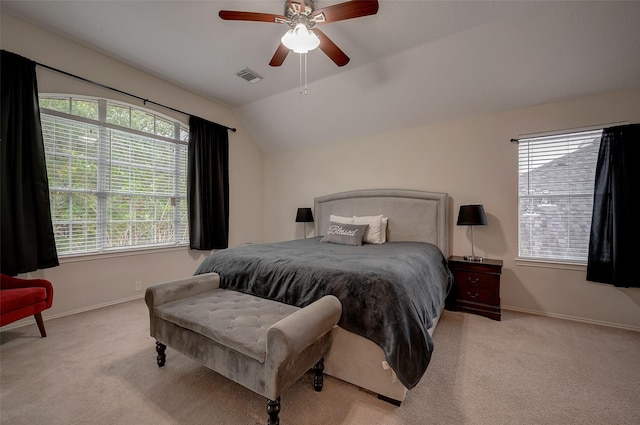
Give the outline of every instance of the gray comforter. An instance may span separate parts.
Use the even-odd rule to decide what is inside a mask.
[[[453,281],[447,262],[439,248],[432,244],[416,242],[390,242],[380,245],[349,246],[320,242],[321,237],[275,243],[251,245],[214,252],[200,264],[195,274],[215,272],[221,276],[221,287],[247,293],[293,305],[303,307],[329,293],[338,297],[343,304],[343,313],[339,323],[342,328],[371,340],[381,347],[389,364],[405,387],[411,389],[418,383],[430,361],[434,345],[427,330],[432,326],[432,319],[438,315]]]

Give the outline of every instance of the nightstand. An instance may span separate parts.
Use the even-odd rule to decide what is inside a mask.
[[[501,320],[500,291],[500,277],[503,264],[503,260],[486,259],[482,262],[466,261],[462,256],[451,256],[448,260],[449,267],[454,276],[454,285],[447,299],[447,308],[458,311],[462,311],[480,315],[496,320]]]

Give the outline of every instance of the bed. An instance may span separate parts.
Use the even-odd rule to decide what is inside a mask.
[[[398,405],[404,400],[408,391],[420,381],[430,361],[434,347],[431,336],[443,309],[453,278],[447,266],[448,246],[448,194],[408,190],[378,189],[345,192],[314,198],[315,237],[274,243],[249,245],[215,252],[202,261],[195,274],[218,272],[223,287],[303,307],[327,294],[337,295],[344,307],[331,350],[325,360],[325,373],[377,394],[380,398]],[[332,225],[329,218],[369,217],[383,215],[387,220],[384,243],[352,246],[341,243],[325,243]]]

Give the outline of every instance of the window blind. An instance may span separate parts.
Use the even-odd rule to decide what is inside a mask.
[[[519,189],[519,257],[523,258],[543,260],[555,260],[586,263],[593,202],[594,178],[602,129],[596,130],[522,139],[518,141]]]
[[[118,249],[188,244],[186,185],[187,147],[184,141],[188,136],[188,131],[178,123],[173,123],[154,115],[118,105],[110,109],[119,112],[120,122],[115,125],[112,112],[109,119],[95,120],[93,115],[74,116],[65,112],[63,104],[56,112],[41,108],[41,116],[50,189],[52,218],[59,255],[95,253]],[[107,117],[110,104],[100,100],[100,117]],[[122,126],[123,121],[130,129]]]

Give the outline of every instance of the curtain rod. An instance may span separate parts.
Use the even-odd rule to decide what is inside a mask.
[[[189,116],[193,115],[186,112],[164,105],[121,90],[111,87],[65,71],[37,62],[34,63],[39,66],[62,74],[100,87],[109,90],[131,97],[135,98],[142,101],[145,106],[148,103],[185,115]],[[238,129],[218,124],[223,127],[234,132]]]
[[[532,138],[550,136],[560,135],[566,133],[576,133],[586,131],[592,131],[606,128],[619,126],[628,124],[628,121],[617,121],[619,122],[606,123],[583,127],[550,131],[538,133],[533,133],[521,135],[517,138],[513,138],[509,141],[518,143],[521,139]]]

